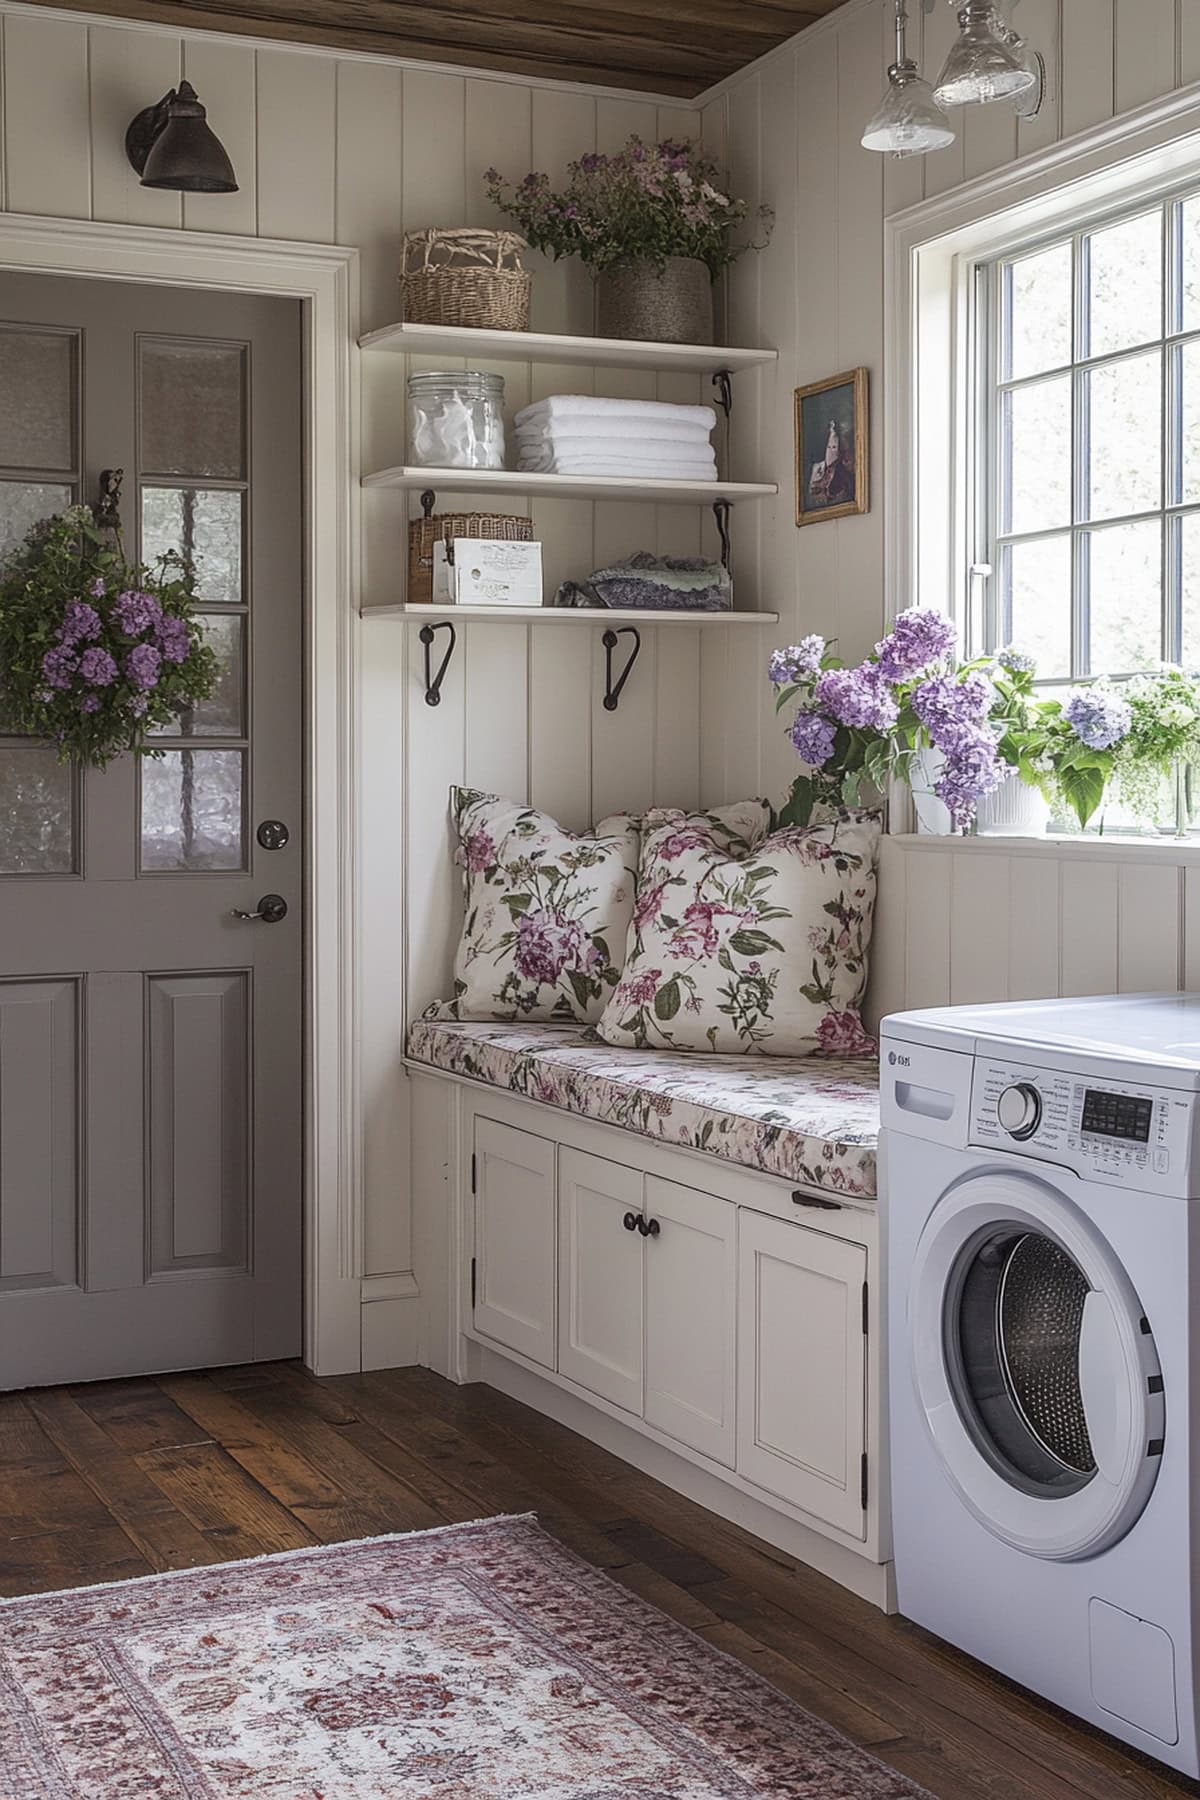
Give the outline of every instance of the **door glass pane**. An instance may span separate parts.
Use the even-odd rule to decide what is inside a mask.
[[[42,519],[61,511],[72,504],[73,492],[71,486],[63,485],[0,480],[0,561],[18,545],[32,527]]]
[[[184,476],[241,479],[244,475],[244,350],[199,342],[143,339],[140,345],[141,388],[140,392],[141,464],[143,471]]]
[[[59,762],[55,751],[43,745],[0,746],[0,874],[70,874],[74,868],[73,778],[70,765]]]
[[[37,331],[0,327],[0,466],[43,470],[74,469],[74,335],[65,333]]]
[[[1151,341],[1162,334],[1162,213],[1159,209],[1092,234],[1088,240],[1087,281],[1085,314],[1088,328],[1087,355],[1096,356]]]
[[[1085,517],[1093,519],[1120,516],[1159,508],[1161,504],[1161,352],[1146,354],[1096,368],[1084,377],[1088,451],[1086,475]]]
[[[1004,532],[1023,533],[1071,524],[1071,384],[1069,375],[1005,393],[1004,478],[1001,510]]]
[[[1071,673],[1071,545],[1068,535],[1007,546],[1001,559],[1003,640],[1035,657],[1040,679],[1067,678]]]
[[[1162,659],[1161,591],[1162,527],[1157,519],[1088,533],[1084,544],[1089,566],[1090,673],[1094,675],[1121,673],[1156,667]]]
[[[142,492],[142,557],[148,564],[167,551],[176,550],[195,569],[199,598],[215,604],[237,604],[243,600],[242,581],[243,495],[239,492],[189,488],[143,487]]]
[[[245,620],[241,614],[197,614],[207,645],[215,652],[219,665],[217,684],[211,696],[184,712],[170,725],[159,728],[154,735],[198,737],[209,736],[239,737],[245,734],[244,716],[245,670],[244,650]]]
[[[158,758],[145,758],[142,763],[142,868],[148,870],[237,869],[243,867],[243,800],[245,753],[239,750],[188,750],[170,751]]]
[[[1003,379],[1016,379],[1068,364],[1072,356],[1072,247],[1069,242],[1011,264],[1007,270],[1006,290],[1007,309]]]
[[[1177,412],[1174,422],[1175,454],[1172,481],[1172,502],[1178,504],[1200,500],[1200,341],[1194,340],[1175,351]]]

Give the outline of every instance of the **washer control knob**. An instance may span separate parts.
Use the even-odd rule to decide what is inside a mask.
[[[1020,1082],[1006,1088],[1000,1096],[997,1109],[999,1123],[1009,1135],[1019,1141],[1030,1138],[1036,1131],[1042,1117],[1042,1100],[1038,1090],[1032,1083]]]

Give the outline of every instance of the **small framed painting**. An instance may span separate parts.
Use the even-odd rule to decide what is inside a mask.
[[[865,366],[795,390],[796,492],[796,524],[801,526],[868,511],[868,378]]]

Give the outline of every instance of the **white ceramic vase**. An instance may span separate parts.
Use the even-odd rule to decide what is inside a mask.
[[[919,833],[942,836],[954,834],[948,807],[932,790],[944,766],[945,756],[940,750],[929,748],[917,753],[911,767],[910,782]]]
[[[994,792],[980,800],[976,814],[976,827],[979,834],[1018,837],[1041,837],[1046,833],[1051,808],[1039,789],[1024,782],[1016,775],[1012,775]]]

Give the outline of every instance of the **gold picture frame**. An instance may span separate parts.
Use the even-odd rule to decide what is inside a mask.
[[[794,403],[796,526],[867,513],[869,460],[868,371],[863,366],[795,390]]]

